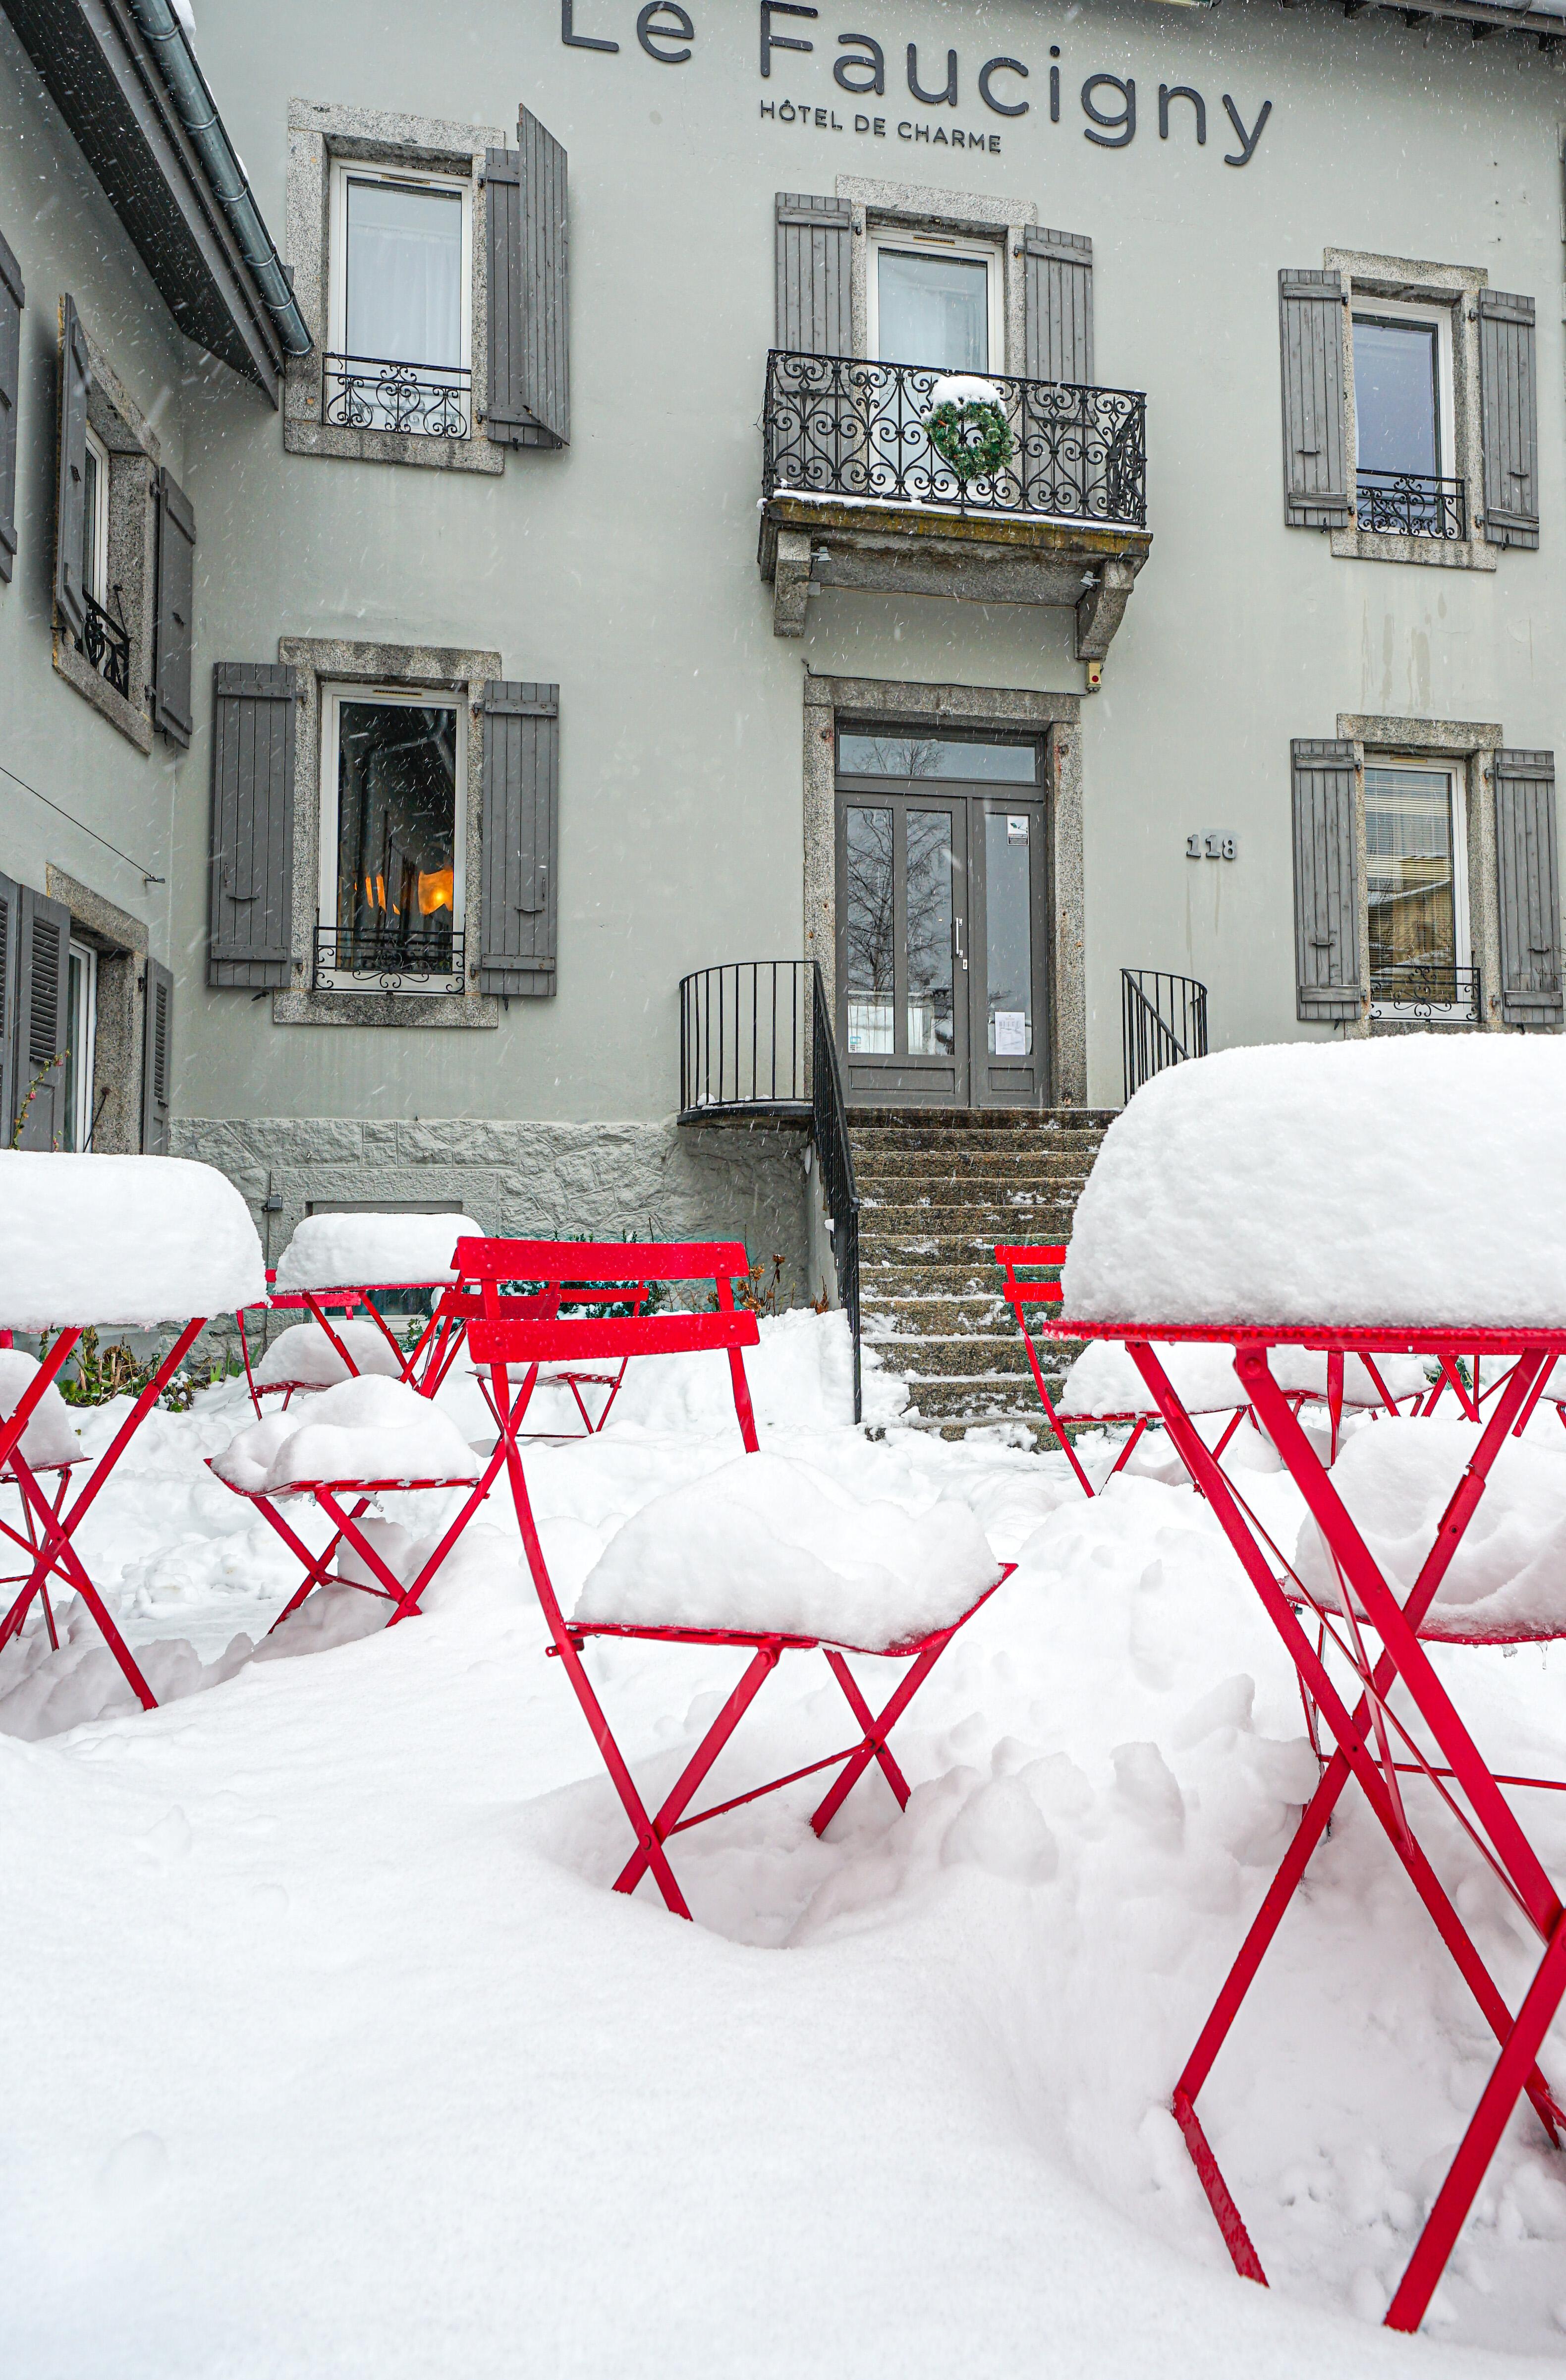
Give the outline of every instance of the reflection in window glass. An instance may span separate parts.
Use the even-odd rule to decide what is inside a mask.
[[[953,855],[951,813],[909,809],[906,820],[907,848],[906,858],[908,1050],[910,1055],[949,1055],[953,1051]]]
[[[1358,464],[1362,469],[1437,477],[1441,473],[1439,393],[1439,336],[1436,325],[1354,315],[1353,333]]]
[[[1467,955],[1457,949],[1451,780],[1449,772],[1367,766],[1365,774],[1370,952],[1372,978],[1385,979],[1409,971],[1465,965]]]
[[[337,877],[336,925],[377,949],[400,950],[432,960],[450,954],[454,920],[456,818],[455,711],[450,708],[343,700],[339,708]]]
[[[878,252],[877,294],[880,359],[946,370],[983,372],[989,369],[989,266],[986,260],[881,248]]]
[[[894,1047],[894,911],[893,810],[851,805],[845,812],[845,981],[847,1048],[852,1054],[891,1054]]]
[[[91,1148],[92,1135],[92,1085],[94,1067],[96,991],[96,952],[74,941],[69,945],[68,961],[67,1033],[61,1147],[82,1153]]]
[[[985,819],[989,1053],[1001,1059],[1030,1057],[1033,1050],[1032,957],[1029,867],[1032,832],[1030,816],[991,814]]]
[[[1031,743],[1019,744],[846,733],[840,737],[839,768],[844,774],[880,775],[904,779],[1029,783],[1037,781],[1037,747]]]
[[[461,367],[461,268],[463,205],[461,192],[352,178],[346,188],[345,352],[357,358],[384,359],[430,368]]]

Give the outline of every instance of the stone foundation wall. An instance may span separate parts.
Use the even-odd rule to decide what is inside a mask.
[[[774,1254],[784,1259],[779,1305],[812,1303],[823,1290],[813,1268],[807,1131],[775,1123],[696,1129],[668,1122],[582,1123],[260,1118],[236,1122],[178,1117],[171,1125],[171,1153],[212,1164],[236,1183],[254,1213],[270,1265],[275,1264],[295,1227],[311,1207],[353,1202],[395,1205],[455,1201],[489,1234],[555,1238],[741,1239],[770,1281]]]

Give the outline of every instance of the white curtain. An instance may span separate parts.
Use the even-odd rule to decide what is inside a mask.
[[[461,300],[462,200],[460,193],[350,179],[347,193],[345,350],[353,357],[382,358],[436,370],[461,366]]]

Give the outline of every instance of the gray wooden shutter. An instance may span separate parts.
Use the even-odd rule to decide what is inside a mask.
[[[480,971],[480,991],[515,996],[552,997],[556,987],[558,795],[558,686],[497,680],[483,686],[483,834]]]
[[[1498,750],[1493,763],[1501,959],[1501,1014],[1505,1024],[1548,1027],[1561,1026],[1563,1015],[1557,810],[1554,758],[1550,751]]]
[[[20,269],[6,240],[0,236],[0,581],[10,581],[16,550],[17,411],[19,382],[20,315],[26,298]],[[6,1111],[0,1106],[0,1121]]]
[[[143,1021],[141,1153],[163,1155],[169,1154],[169,1089],[172,1060],[173,978],[169,968],[149,957],[146,967]]]
[[[22,886],[18,905],[18,936],[15,1102],[18,1111],[36,1083],[37,1087],[21,1123],[18,1146],[24,1149],[54,1149],[64,1138],[64,1064],[50,1062],[64,1058],[69,1028],[68,982],[70,917],[66,906]]]
[[[208,982],[212,987],[255,989],[287,987],[292,978],[293,795],[297,674],[281,665],[219,663],[215,667]]]
[[[73,299],[67,295],[61,299],[58,437],[58,483],[55,530],[55,601],[60,620],[68,630],[79,635],[84,624],[83,559],[86,447],[91,368],[86,340]]]
[[[165,468],[160,469],[155,482],[156,552],[152,706],[153,725],[181,749],[189,747],[192,720],[192,638],[194,516],[188,501]]]
[[[1085,237],[1031,226],[1024,231],[1025,375],[1030,380],[1082,385],[1093,384],[1093,273],[1091,239]]]
[[[1534,299],[1485,289],[1478,295],[1480,382],[1485,499],[1484,531],[1487,542],[1535,549],[1539,545],[1535,308]]]
[[[1325,528],[1348,526],[1350,516],[1347,467],[1344,352],[1344,289],[1338,273],[1286,270],[1280,273],[1280,294],[1286,525]]]
[[[18,965],[19,948],[19,916],[20,888],[9,878],[0,874],[0,1148],[8,1146],[15,1121],[16,1048]]]
[[[1351,742],[1296,740],[1292,745],[1296,947],[1297,1015],[1307,1022],[1356,1020],[1362,1014],[1365,988],[1361,978],[1356,816],[1356,772],[1354,748]]]
[[[775,201],[775,346],[782,351],[832,357],[850,357],[853,353],[852,282],[851,267],[852,221],[849,206],[833,199],[780,192]]]
[[[569,443],[567,159],[562,145],[524,107],[519,115],[517,150],[492,149],[485,157],[490,358],[486,428],[490,438],[498,443],[563,447]]]

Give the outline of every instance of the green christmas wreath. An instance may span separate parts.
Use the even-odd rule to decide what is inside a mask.
[[[994,400],[969,397],[960,402],[950,398],[933,406],[923,419],[929,443],[965,488],[975,479],[994,479],[1011,461],[1014,449],[1014,437],[1002,405]]]

